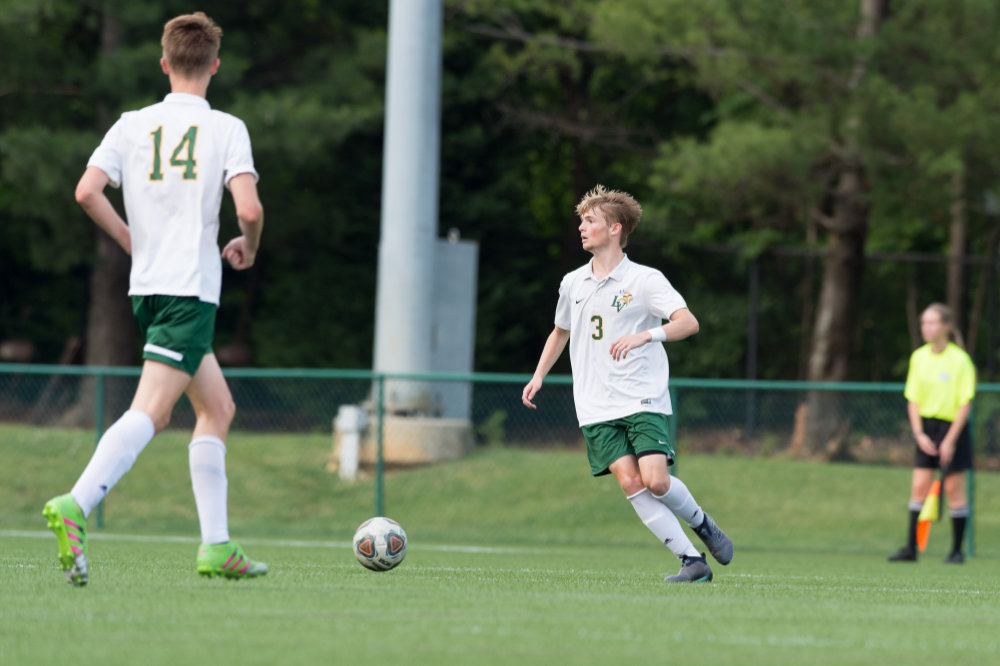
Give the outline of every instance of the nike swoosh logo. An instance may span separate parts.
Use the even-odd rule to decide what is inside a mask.
[[[577,304],[578,304],[583,300],[585,300],[582,298],[580,299],[578,299],[574,302]]]

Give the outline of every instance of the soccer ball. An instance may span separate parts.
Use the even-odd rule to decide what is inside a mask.
[[[376,571],[384,571],[394,568],[404,559],[407,545],[407,536],[400,524],[388,518],[379,516],[367,520],[358,527],[353,538],[353,547],[356,558],[366,568]]]

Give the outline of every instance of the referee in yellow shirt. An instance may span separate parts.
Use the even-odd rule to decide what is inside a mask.
[[[968,420],[975,391],[975,369],[969,355],[962,349],[960,335],[953,327],[952,313],[947,306],[935,302],[926,308],[920,319],[921,333],[925,344],[911,354],[904,394],[908,402],[908,417],[917,444],[909,505],[909,533],[907,545],[889,557],[889,561],[917,561],[916,533],[919,512],[932,484],[935,469],[940,467],[945,475],[943,484],[952,518],[952,548],[944,562],[956,564],[965,562],[962,547],[969,511],[964,472],[972,468],[973,456]]]

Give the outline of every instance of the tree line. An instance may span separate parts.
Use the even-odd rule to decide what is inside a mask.
[[[559,277],[588,259],[580,249],[572,207],[596,183],[632,192],[644,206],[643,219],[627,250],[633,259],[662,268],[702,322],[702,333],[670,353],[675,376],[900,381],[910,352],[919,342],[916,314],[932,300],[951,304],[983,378],[993,379],[996,364],[998,211],[1000,207],[1000,86],[996,80],[1000,10],[993,1],[774,0],[445,0],[440,205],[440,232],[454,227],[481,245],[475,369],[530,372],[551,323]],[[223,29],[222,68],[208,91],[212,105],[242,117],[250,129],[267,221],[259,264],[246,274],[226,273],[217,336],[220,357],[232,364],[296,367],[371,367],[380,191],[388,2],[248,0],[242,3],[202,3]],[[137,345],[126,292],[128,259],[91,224],[73,202],[73,187],[104,131],[122,111],[154,102],[168,91],[157,64],[162,23],[190,6],[173,0],[147,5],[117,0],[84,2],[5,0],[0,9],[0,212],[0,340],[28,342],[32,361],[124,365],[137,363]],[[237,233],[231,209],[224,207],[222,235]]]

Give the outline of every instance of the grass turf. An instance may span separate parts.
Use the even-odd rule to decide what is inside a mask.
[[[659,577],[676,567],[658,548],[623,549],[590,546],[510,548],[471,552],[413,545],[402,566],[391,572],[374,574],[355,564],[347,545],[249,541],[248,551],[273,565],[268,577],[251,581],[200,580],[192,573],[193,543],[123,540],[98,536],[92,544],[96,559],[90,587],[71,589],[54,569],[51,544],[36,537],[1,537],[4,585],[2,635],[6,663],[58,664],[68,651],[79,664],[169,664],[225,661],[234,664],[315,663],[376,659],[394,664],[607,664],[633,660],[696,660],[700,663],[781,664],[815,663],[896,664],[987,663],[998,649],[995,563],[975,559],[963,568],[936,564],[895,567],[874,556],[850,555],[744,553],[711,584],[664,586]]]
[[[50,496],[65,491],[90,456],[92,433],[0,426],[0,497],[6,509],[0,524],[0,651],[6,664],[72,662],[80,664],[172,664],[221,659],[234,664],[310,664],[363,659],[412,664],[607,664],[628,660],[755,664],[813,663],[892,664],[987,663],[997,652],[997,500],[997,475],[977,475],[977,553],[964,567],[941,564],[950,531],[946,520],[933,528],[931,550],[916,564],[889,564],[884,558],[904,534],[907,469],[732,458],[681,457],[680,475],[733,537],[738,551],[730,567],[716,566],[712,584],[668,586],[660,582],[679,565],[643,528],[611,479],[590,480],[582,453],[489,449],[460,461],[391,474],[386,483],[386,513],[403,522],[411,539],[407,558],[396,571],[371,573],[354,562],[348,543],[354,527],[372,512],[373,483],[344,484],[323,469],[329,438],[234,435],[230,443],[230,497],[234,537],[273,570],[265,579],[247,581],[202,580],[194,574],[197,525],[187,478],[185,436],[168,432],[158,437],[108,499],[104,530],[91,529],[91,585],[72,589],[57,569],[54,539],[41,529],[40,505]]]

